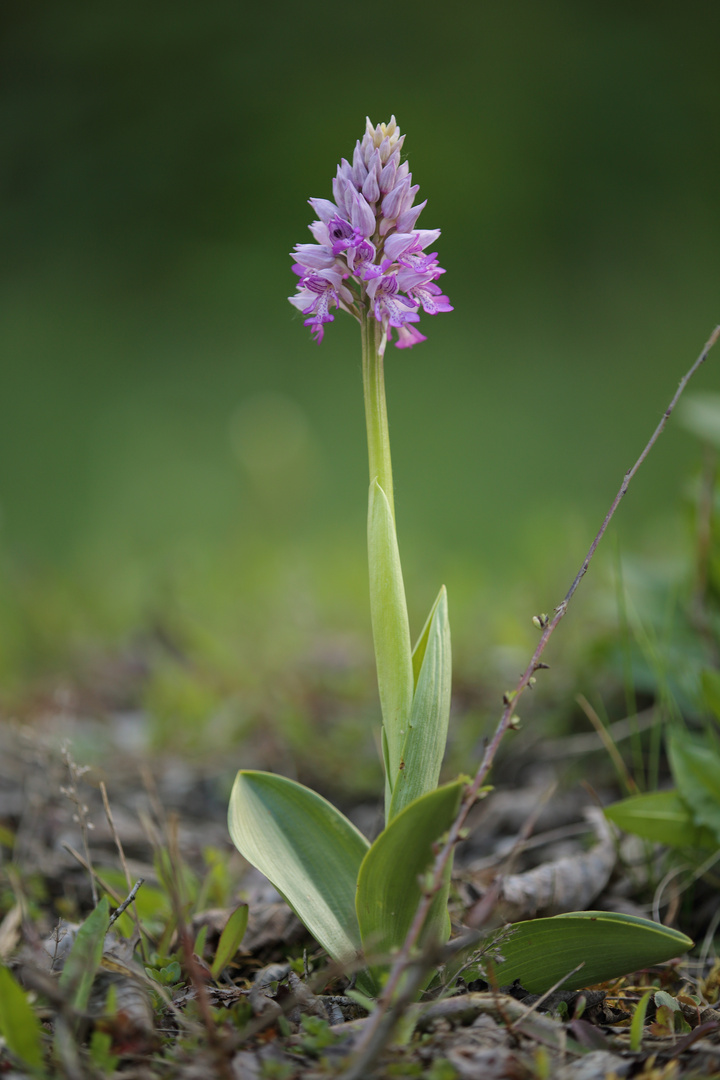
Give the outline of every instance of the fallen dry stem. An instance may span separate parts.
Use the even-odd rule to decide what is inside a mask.
[[[132,914],[136,929],[142,958],[145,963],[146,959],[141,923],[137,907],[133,902],[138,889],[143,882],[143,878],[133,886],[123,846],[115,824],[104,781],[100,781],[100,789],[106,817],[120,860],[129,893],[128,897],[114,914],[113,919],[117,919],[131,902],[132,904]]]
[[[552,619],[544,621],[543,633],[528,666],[520,678],[513,694],[506,696],[506,703],[495,731],[472,782],[466,789],[458,814],[435,858],[429,881],[405,940],[395,959],[382,994],[357,1043],[353,1062],[342,1080],[360,1080],[382,1047],[375,1034],[392,1004],[419,938],[434,897],[441,887],[444,871],[469,813],[491,768],[499,746],[512,721],[518,701],[541,665],[541,657],[549,640],[567,610],[569,603],[583,578],[615,512],[631,481],[655,444],[688,383],[703,363],[720,336],[720,324],[714,330],[697,359],[680,381],[676,392],[653,433],[636,462],[625,474],[622,483],[584,560],[564,599],[554,610]]]

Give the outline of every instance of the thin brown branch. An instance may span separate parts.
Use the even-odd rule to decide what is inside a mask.
[[[391,1010],[404,974],[410,963],[434,897],[440,886],[443,875],[471,808],[474,804],[491,768],[501,741],[513,722],[516,705],[541,665],[541,658],[551,636],[566,613],[569,603],[582,580],[620,502],[626,493],[631,481],[655,444],[688,383],[703,363],[720,336],[720,324],[714,330],[697,359],[681,380],[675,394],[635,464],[626,472],[621,485],[583,562],[564,599],[554,610],[552,620],[545,617],[541,620],[543,633],[528,666],[520,678],[513,694],[506,695],[506,703],[495,731],[472,782],[466,789],[458,814],[435,858],[428,885],[402,947],[397,954],[376,1009],[369,1018],[356,1044],[354,1060],[342,1080],[360,1080],[383,1045],[376,1037],[377,1029],[385,1027],[384,1017]]]
[[[139,887],[143,882],[143,878],[133,886],[121,839],[115,824],[104,781],[100,781],[100,789],[106,817],[120,860],[130,897],[124,902],[123,911],[133,901]],[[146,960],[142,929],[137,907],[133,902],[132,913],[138,937],[139,945],[143,960]],[[112,918],[117,919],[122,912],[118,909]]]

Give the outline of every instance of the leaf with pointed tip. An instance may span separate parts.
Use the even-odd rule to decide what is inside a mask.
[[[409,804],[437,787],[446,746],[450,707],[452,663],[447,594],[443,585],[434,606],[429,621],[422,635],[415,654],[423,653],[402,753],[401,765],[392,783],[392,797],[388,820],[392,820]]]
[[[4,965],[0,965],[0,1032],[10,1052],[19,1058],[33,1071],[41,1072],[43,1067],[43,1030],[39,1020],[23,989]]]
[[[693,816],[688,806],[675,789],[632,796],[604,808],[605,816],[625,832],[632,833],[651,841],[679,848],[715,848],[718,844],[711,829],[695,824]]]
[[[680,932],[651,921],[632,916],[600,911],[571,913],[516,923],[496,934],[497,948],[503,959],[495,963],[488,961],[486,965],[498,986],[506,986],[517,980],[529,993],[544,993],[581,963],[584,967],[562,983],[562,990],[575,990],[628,974],[645,967],[665,962],[687,951],[693,944],[692,940]]]
[[[243,903],[232,912],[221,934],[211,968],[211,972],[213,979],[217,980],[222,971],[236,953],[241,943],[247,928],[249,912],[247,904]]]
[[[404,587],[393,516],[387,497],[377,481],[373,479],[369,489],[368,528],[368,548],[371,616],[380,700],[387,743],[387,754],[390,767],[387,775],[390,786],[398,770],[413,697],[413,675],[409,627]]]
[[[109,901],[105,895],[79,928],[74,943],[65,961],[59,981],[60,987],[70,995],[73,1008],[78,1012],[84,1012],[87,1007],[94,978],[102,959],[104,944],[109,925]]]
[[[443,585],[429,613],[421,633],[413,649],[412,658],[414,685],[417,686],[417,683],[424,658],[432,622],[442,595],[446,591]]]
[[[450,826],[456,817],[464,785],[464,781],[455,781],[426,794],[405,808],[384,830],[369,849],[360,868],[357,893],[357,915],[365,953],[386,955],[403,943],[417,910],[422,895],[421,878],[431,867],[433,860],[433,845]],[[450,867],[448,863],[445,883],[434,899],[423,933],[423,939],[447,940],[450,930],[447,903]]]
[[[369,847],[368,842],[349,820],[326,800],[308,788],[278,775],[259,771],[241,770],[237,775],[231,794],[228,816],[230,834],[240,853],[269,879],[328,954],[340,962],[354,962],[362,946],[355,908],[356,883],[361,863]]]
[[[691,809],[696,824],[710,828],[714,833],[716,840],[720,841],[720,756],[709,744],[672,734],[667,741],[668,754],[671,770],[681,796]]]

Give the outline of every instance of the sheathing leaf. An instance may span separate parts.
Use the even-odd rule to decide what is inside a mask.
[[[392,784],[392,798],[389,815],[390,821],[409,804],[437,787],[446,745],[450,710],[452,665],[450,633],[446,590],[443,586],[434,606],[424,643],[423,654],[412,704],[409,722],[403,745],[400,765]]]
[[[379,691],[389,766],[388,777],[390,786],[400,766],[402,750],[413,700],[413,673],[410,634],[402,573],[393,516],[387,497],[375,479],[369,488],[368,542],[371,618],[375,651]]]

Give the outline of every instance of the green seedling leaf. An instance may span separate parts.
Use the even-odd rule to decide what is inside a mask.
[[[181,982],[183,977],[181,967],[179,961],[171,961],[167,965],[159,967],[145,967],[145,971],[149,978],[161,986],[171,986]]]
[[[108,1032],[97,1029],[92,1032],[89,1045],[90,1058],[95,1066],[102,1076],[109,1076],[114,1073],[120,1060],[119,1056],[112,1053],[113,1036]]]
[[[720,842],[720,755],[707,744],[674,734],[668,738],[668,755],[672,773],[681,796],[691,809],[696,824],[710,828],[715,836],[716,841]]]
[[[680,1003],[671,995],[664,991],[657,991],[654,996],[654,1000],[656,1007],[668,1007],[672,1012],[680,1011]]]
[[[638,1003],[632,1017],[630,1032],[630,1050],[636,1054],[640,1049],[642,1042],[642,1037],[648,1005],[652,992],[653,991],[647,990]]]
[[[0,1031],[11,1053],[24,1062],[29,1068],[39,1071],[43,1069],[43,1046],[42,1029],[40,1023],[27,999],[25,992],[5,966],[0,966]]]
[[[393,789],[388,821],[392,820],[409,804],[437,787],[446,744],[450,707],[452,660],[446,589],[442,587],[433,610],[429,625],[423,632],[422,660],[415,690],[407,732],[403,743],[401,765],[392,783]]]
[[[498,947],[504,961],[487,966],[493,968],[493,977],[499,986],[510,985],[516,978],[529,993],[544,993],[579,964],[584,964],[582,969],[563,982],[562,989],[575,990],[631,973],[641,968],[667,961],[687,951],[694,944],[686,935],[653,922],[636,917],[599,911],[572,913],[517,923]]]
[[[368,517],[368,546],[371,616],[380,700],[386,737],[389,766],[387,774],[390,786],[400,766],[402,749],[413,698],[413,673],[409,627],[404,587],[393,516],[387,497],[375,479],[370,485]]]
[[[680,848],[715,848],[717,843],[714,833],[708,828],[696,825],[691,810],[675,789],[635,796],[617,802],[605,808],[605,816],[625,832],[633,833],[650,841]]]
[[[86,1010],[93,982],[102,958],[104,944],[109,925],[109,903],[107,897],[103,897],[78,930],[75,941],[65,961],[59,981],[60,987],[69,995],[73,1009],[81,1013]]]
[[[216,953],[211,969],[212,978],[217,980],[221,972],[237,951],[242,941],[247,927],[249,910],[247,904],[242,904],[232,913],[221,934]]]
[[[231,794],[228,819],[230,834],[240,853],[267,877],[283,896],[309,931],[330,955],[341,963],[355,960],[362,944],[355,910],[355,895],[358,872],[369,847],[367,840],[332,804],[306,787],[283,777],[261,771],[239,771]]]
[[[701,673],[701,684],[706,704],[717,720],[720,720],[720,673],[712,669],[704,669]]]
[[[201,927],[195,939],[193,947],[193,951],[197,956],[201,957],[204,955],[207,936],[208,925],[204,923]]]
[[[366,953],[388,954],[403,943],[414,917],[421,898],[421,879],[430,868],[433,860],[432,846],[449,828],[457,814],[464,785],[463,781],[455,781],[425,795],[408,806],[386,827],[366,854],[359,872],[357,894],[357,916]],[[424,931],[424,939],[447,940],[450,930],[447,903],[450,867],[448,863],[447,880],[433,902]]]

